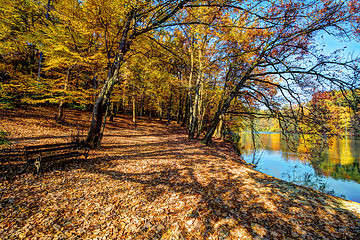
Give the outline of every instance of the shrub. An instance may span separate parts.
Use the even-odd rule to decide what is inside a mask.
[[[9,139],[6,137],[10,134],[7,132],[3,132],[5,131],[0,130],[0,146],[3,145],[11,145],[11,143]]]

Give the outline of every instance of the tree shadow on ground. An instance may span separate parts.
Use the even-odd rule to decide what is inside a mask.
[[[179,226],[179,234],[187,239],[196,238],[208,239],[213,236],[220,238],[251,238],[272,239],[276,238],[285,239],[307,239],[328,238],[355,239],[360,236],[360,219],[350,211],[346,210],[336,198],[265,175],[252,170],[237,174],[222,166],[206,160],[210,158],[224,159],[223,155],[211,150],[207,151],[193,152],[199,146],[175,145],[172,149],[167,148],[169,141],[138,144],[107,144],[103,146],[102,151],[124,149],[119,155],[101,155],[101,151],[88,159],[71,159],[51,164],[42,170],[42,175],[55,171],[71,171],[75,169],[80,169],[93,174],[104,175],[113,179],[121,184],[125,182],[135,183],[137,187],[141,189],[141,196],[149,203],[165,197],[172,192],[181,196],[185,199],[197,199],[192,202],[194,207],[187,212],[183,222]],[[130,162],[134,163],[155,158],[158,160],[149,164],[147,170],[138,172],[128,172],[120,170]],[[149,239],[160,235],[166,232],[143,228],[144,236]],[[158,162],[162,159],[172,159],[172,164],[162,164]],[[181,138],[174,138],[171,142],[181,142],[185,140]],[[202,173],[206,181],[199,180]],[[136,147],[141,150],[137,152],[133,151]],[[177,150],[184,150],[179,155]],[[141,209],[151,214],[149,210]],[[173,207],[170,203],[169,210]],[[219,179],[215,176],[223,176]]]
[[[45,220],[53,216],[54,222],[65,229],[80,228],[80,218],[86,215],[83,211],[90,211],[88,222],[95,216],[105,216],[102,212],[91,211],[95,203],[102,205],[112,204],[111,217],[99,229],[117,218],[126,211],[122,216],[141,216],[154,225],[161,221],[162,227],[148,227],[143,221],[138,229],[128,228],[123,219],[119,226],[132,237],[137,236],[146,239],[160,238],[167,234],[169,229],[186,239],[250,239],[254,238],[267,239],[321,239],[325,238],[358,239],[360,231],[360,219],[350,211],[345,209],[337,199],[310,189],[293,185],[247,168],[239,163],[231,165],[228,156],[194,141],[187,140],[183,130],[177,135],[152,142],[140,142],[147,137],[162,137],[166,134],[177,133],[172,129],[143,121],[138,129],[148,126],[146,133],[136,130],[127,131],[125,134],[107,133],[104,138],[105,142],[100,150],[94,151],[89,158],[67,159],[44,166],[40,175],[32,178],[30,174],[20,175],[26,180],[20,181],[13,189],[10,183],[8,190],[0,189],[7,194],[1,201],[2,207],[11,215],[6,215],[8,221],[24,224],[39,218],[39,211],[53,207],[54,211]],[[129,118],[110,124],[115,130],[127,125],[118,125],[121,121],[129,123]],[[42,231],[47,232],[50,225],[34,222]],[[76,212],[72,205],[80,203],[86,198],[87,206],[77,205]],[[14,200],[11,195],[20,198],[26,198],[26,201]],[[75,228],[65,224],[72,221],[76,223]],[[107,142],[106,136],[113,137],[114,142]],[[21,207],[27,208],[29,212],[22,212]],[[106,201],[108,195],[114,198]],[[241,170],[230,169],[234,166]],[[178,231],[173,227],[177,223]],[[55,207],[60,202],[61,207]]]
[[[282,238],[291,239],[303,238],[307,239],[328,238],[355,239],[360,236],[360,219],[351,212],[346,210],[332,197],[270,177],[254,172],[247,173],[246,176],[237,176],[225,169],[208,166],[206,161],[199,161],[195,164],[202,164],[204,169],[221,172],[225,179],[210,178],[206,184],[199,182],[195,172],[198,171],[189,165],[176,168],[167,166],[156,165],[156,168],[164,170],[135,173],[129,173],[113,170],[106,170],[105,165],[117,166],[111,160],[106,163],[102,162],[101,167],[91,169],[90,172],[104,174],[120,182],[132,182],[140,185],[144,196],[150,202],[170,192],[175,192],[184,197],[194,196],[199,201],[195,202],[196,207],[189,212],[185,222],[180,227],[182,236],[188,239],[196,235],[206,239],[213,235],[232,238],[241,236],[247,238],[258,237],[264,239]],[[353,224],[346,224],[341,216],[345,213],[348,217],[347,221]]]

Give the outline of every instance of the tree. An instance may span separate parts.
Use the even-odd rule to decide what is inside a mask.
[[[152,2],[146,1],[140,4],[133,4],[129,1],[123,7],[124,11],[126,12],[119,28],[120,36],[120,40],[117,54],[109,70],[108,75],[94,105],[92,120],[91,125],[86,140],[87,144],[91,147],[96,147],[100,144],[101,136],[100,131],[107,106],[110,100],[110,96],[115,84],[119,81],[120,73],[120,68],[124,61],[124,57],[129,50],[134,39],[150,31],[158,28],[168,21],[187,4],[190,0],[183,0],[178,2],[164,1],[156,1]]]
[[[36,55],[40,53],[38,49],[39,41],[36,35],[37,31],[43,27],[45,21],[45,17],[41,3],[30,1],[22,1],[2,1],[0,4],[0,48],[0,71],[2,76],[0,80],[2,84],[2,95],[9,101],[15,101],[28,96],[28,92],[34,92],[38,89],[37,85],[30,76],[36,72],[37,66]]]
[[[325,33],[346,37],[350,31],[359,34],[359,4],[355,1],[269,1],[245,1],[222,0],[210,1],[188,0],[171,1],[167,0],[155,1],[147,0],[133,1],[95,0],[79,1],[75,0],[55,1],[44,0],[38,2],[23,0],[2,2],[0,26],[4,31],[0,33],[0,46],[4,49],[0,58],[1,95],[11,100],[16,99],[32,104],[59,104],[59,119],[61,119],[63,106],[73,104],[90,105],[96,93],[92,119],[86,141],[91,148],[100,145],[108,110],[121,105],[124,110],[132,108],[134,116],[157,112],[161,118],[167,113],[168,121],[176,114],[188,128],[190,138],[198,137],[207,130],[204,141],[209,144],[213,135],[223,136],[230,124],[234,125],[234,118],[262,116],[278,117],[280,128],[285,129],[288,125],[296,130],[301,123],[310,119],[304,117],[309,110],[303,95],[311,96],[317,91],[336,89],[344,96],[346,104],[339,106],[330,104],[332,114],[351,108],[354,114],[349,116],[342,114],[330,124],[339,129],[337,121],[342,121],[341,126],[355,127],[359,120],[359,72],[355,61],[341,60],[337,54],[326,56],[322,55],[315,46],[318,34]],[[41,83],[35,80],[38,72],[37,54],[44,53],[41,65]],[[322,108],[313,105],[313,109],[318,110]],[[349,117],[353,123],[347,125]],[[266,106],[268,110],[259,113]]]
[[[341,62],[337,60],[332,61],[314,53],[311,44],[316,40],[316,33],[322,30],[327,31],[337,31],[341,34],[346,34],[345,28],[350,26],[349,22],[358,19],[358,11],[359,5],[353,1],[348,3],[328,1],[306,3],[298,1],[284,3],[280,1],[265,1],[261,3],[249,3],[249,7],[224,6],[237,8],[240,16],[249,15],[246,19],[233,22],[237,29],[245,29],[248,34],[252,35],[252,43],[244,46],[241,41],[231,41],[227,44],[234,46],[234,58],[249,55],[247,61],[243,61],[240,68],[236,72],[237,83],[227,95],[225,100],[220,104],[203,142],[209,143],[220,120],[220,116],[226,113],[232,101],[239,95],[240,91],[246,88],[252,91],[247,93],[257,101],[262,103],[283,120],[285,116],[280,113],[277,105],[273,103],[274,98],[269,98],[266,94],[251,86],[251,82],[264,83],[274,86],[283,95],[283,99],[289,103],[290,109],[294,109],[294,102],[301,106],[301,99],[297,90],[308,90],[314,83],[338,85],[342,84],[345,87],[353,87],[349,83],[342,81],[341,75],[336,75],[330,69],[336,67],[341,67],[351,71],[358,71],[353,62]],[[265,77],[274,77],[282,81],[278,83],[269,81]],[[301,112],[293,112],[291,117],[299,119]],[[254,92],[260,95],[255,97]]]

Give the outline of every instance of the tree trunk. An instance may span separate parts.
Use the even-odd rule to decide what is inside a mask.
[[[192,119],[193,114],[192,101],[191,90],[192,86],[192,82],[194,67],[194,62],[193,43],[193,37],[191,37],[190,56],[190,70],[188,84],[188,92],[189,110],[189,127],[188,125],[189,131],[189,139],[192,139],[193,137],[191,134],[191,130],[194,123],[193,122],[193,117]]]
[[[115,111],[115,106],[114,102],[111,102],[109,108],[108,112],[110,113],[110,117],[109,121],[112,122],[114,122],[114,118],[116,113],[115,114],[116,109]]]
[[[92,148],[98,147],[98,146],[100,142],[99,141],[101,138],[101,127],[104,119],[103,119],[106,112],[106,109],[109,102],[111,93],[114,86],[118,81],[118,77],[117,74],[107,79],[94,105],[92,120],[88,134],[86,139],[86,143]]]
[[[100,132],[97,144],[97,147],[100,148],[101,142],[103,137],[104,129],[105,131],[106,121],[110,108],[109,110],[110,107],[109,104],[107,104],[105,112],[104,118]],[[110,103],[110,98],[109,101]]]
[[[257,66],[264,55],[265,52],[262,52],[255,62],[252,64],[242,76],[237,84],[228,97],[227,97],[223,103],[219,105],[218,110],[215,114],[209,129],[208,130],[205,136],[203,141],[205,144],[209,144],[218,124],[219,124],[220,120],[220,116],[225,114],[228,109],[229,108],[232,101],[237,95],[240,90],[241,89],[242,89],[246,81],[248,80],[251,73]]]
[[[63,90],[62,97],[60,101],[58,111],[58,115],[56,121],[59,122],[59,123],[64,121],[63,112],[63,106],[65,102],[65,98],[68,84],[69,83],[69,79],[71,71],[76,65],[77,64],[69,66],[69,67],[67,71],[66,77]]]
[[[119,105],[121,104],[117,103],[119,104],[114,104],[113,112],[111,113],[113,113],[113,117],[117,117]]]
[[[161,123],[163,116],[163,101],[162,101],[160,106],[159,113],[159,119]]]
[[[145,91],[143,91],[142,94],[141,98],[140,109],[139,117],[141,120],[144,113],[144,103],[145,95]]]
[[[198,139],[199,138],[202,131],[204,118],[206,109],[204,108],[201,115],[200,116],[198,121],[199,121],[198,125],[197,134],[196,138]],[[199,114],[200,112],[201,107],[202,109],[202,103],[203,99],[202,98],[199,110]],[[201,92],[201,97],[203,97],[203,93],[201,90],[202,94]]]
[[[202,71],[202,62],[201,60],[202,56],[202,52],[200,48],[199,51],[199,67],[195,88],[195,95],[191,113],[190,118],[189,138],[194,140],[195,133],[198,128],[200,111],[201,105],[201,91]]]
[[[127,99],[126,92],[126,86],[127,82],[126,79],[123,83],[122,94],[121,106],[122,112],[120,113],[125,114],[127,110],[127,104],[126,97]]]
[[[40,78],[42,65],[43,53],[40,49],[39,51],[39,57],[38,68],[37,81],[38,85],[40,82]],[[49,18],[49,16],[51,0],[48,0],[46,13],[45,16],[46,20],[50,19]],[[45,25],[46,26],[47,26],[46,22]]]
[[[177,123],[180,124],[183,118],[183,96],[181,92],[180,91],[179,100],[178,110],[177,119]]]
[[[127,42],[132,40],[133,36],[127,37],[130,30],[130,26],[131,22],[134,17],[135,11],[132,10],[128,18],[123,30],[122,37],[119,48],[119,52],[109,70],[108,75],[101,91],[100,92],[94,105],[93,111],[92,120],[87,136],[85,141],[89,147],[93,148],[97,147],[100,143],[101,137],[101,129],[104,118],[106,111],[107,106],[110,100],[110,97],[114,86],[119,80],[119,71],[120,67],[123,62],[124,55],[125,55],[128,49]]]
[[[132,120],[135,126],[136,126],[136,103],[135,92],[134,90],[132,97]]]
[[[224,119],[224,115],[222,115],[221,114],[219,123],[214,133],[214,136],[218,138],[222,138],[223,134],[222,131],[223,133],[223,124],[224,120],[222,119]]]
[[[42,63],[43,53],[41,50],[39,53],[38,69],[37,79],[37,83],[39,86],[40,82],[41,69]]]
[[[200,74],[199,79],[200,82],[199,97],[197,106],[198,110],[197,109],[198,115],[197,134],[196,138],[198,139],[201,133],[203,125],[203,121],[205,113],[205,109],[203,109],[203,102],[204,96],[203,98],[204,90],[204,84],[202,76],[202,68],[201,55],[201,51],[199,54],[199,62],[200,60],[199,67]]]
[[[211,141],[212,136],[213,136],[217,126],[219,123],[221,119],[221,116],[225,114],[228,109],[229,108],[232,101],[235,97],[239,91],[243,86],[243,85],[248,78],[248,75],[245,75],[241,80],[236,86],[235,88],[225,100],[223,104],[220,104],[218,110],[215,114],[209,129],[208,130],[205,136],[203,142],[204,140],[205,144],[209,144]]]
[[[185,127],[187,122],[188,122],[188,118],[190,110],[188,109],[190,108],[189,101],[189,96],[188,94],[184,94],[186,95],[185,106],[185,112],[183,117],[181,126],[184,127]]]
[[[169,104],[167,116],[167,121],[166,126],[168,126],[169,122],[170,124],[171,116],[172,102],[172,91],[171,89]]]
[[[51,3],[51,0],[48,0],[47,7],[47,11],[45,16],[47,21],[49,19],[49,15]]]
[[[254,153],[252,155],[252,163],[256,165],[256,156],[257,148],[255,132],[255,125],[254,118],[252,115],[250,118],[250,125],[252,141]]]

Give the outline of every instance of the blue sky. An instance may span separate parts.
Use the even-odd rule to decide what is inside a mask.
[[[353,57],[360,56],[360,43],[353,40],[352,41],[348,40],[340,40],[333,36],[331,36],[325,33],[322,37],[320,41],[325,45],[324,50],[325,55],[327,55],[334,51],[338,49],[344,49],[343,54],[343,55],[348,56],[351,54],[354,54]]]

